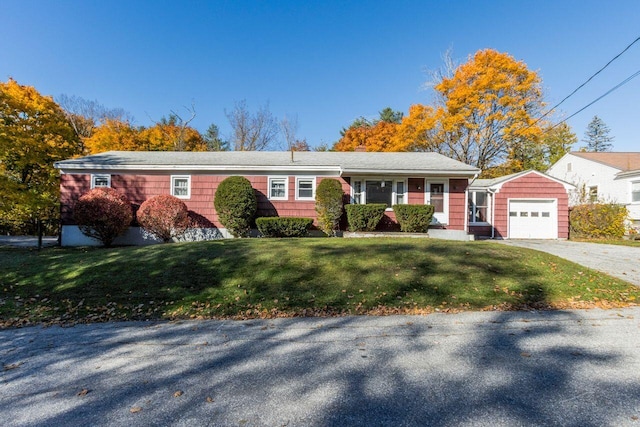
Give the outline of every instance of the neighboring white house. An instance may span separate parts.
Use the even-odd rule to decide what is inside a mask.
[[[580,202],[580,194],[593,201],[597,200],[622,204],[626,206],[630,214],[630,219],[635,227],[640,227],[640,152],[570,152],[549,168],[546,173],[551,176],[575,184],[577,193],[570,200],[570,204],[574,205]]]

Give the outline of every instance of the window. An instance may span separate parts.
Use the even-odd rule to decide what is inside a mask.
[[[596,186],[591,186],[590,185],[588,194],[589,196],[589,200],[592,204],[593,203],[597,202],[598,198],[598,187]]]
[[[468,202],[469,208],[469,223],[483,223],[488,222],[487,212],[488,208],[488,197],[487,192],[481,191],[473,191],[469,193],[469,198]]]
[[[269,189],[268,187],[270,201],[271,200],[287,200],[288,198],[287,187],[288,177],[270,177],[268,180]]]
[[[353,184],[353,203],[356,204],[362,204],[362,182],[360,181],[354,181]]]
[[[632,182],[631,187],[632,185],[631,194],[631,201],[634,202],[640,202],[640,181],[638,182]]]
[[[440,183],[432,183],[429,185],[430,195],[430,204],[434,206],[434,213],[444,213],[444,184]]]
[[[190,198],[190,176],[171,176],[171,195],[182,199],[186,199]]]
[[[91,187],[92,189],[98,187],[111,187],[111,175],[105,175],[102,174],[98,175],[91,175]]]
[[[315,178],[311,177],[297,177],[296,180],[296,200],[314,200],[315,196]]]
[[[404,181],[398,181],[396,183],[395,204],[404,204],[405,202],[405,198]]]
[[[407,199],[406,188],[406,182],[403,180],[392,180],[394,179],[384,180],[352,180],[352,202],[355,204],[385,204],[389,209],[392,205],[399,204],[405,204]]]
[[[367,204],[384,204],[388,207],[392,206],[393,181],[388,181],[383,180],[379,181],[366,181],[366,185],[365,189],[366,193],[366,200]]]

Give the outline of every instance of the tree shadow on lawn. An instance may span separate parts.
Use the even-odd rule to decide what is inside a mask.
[[[0,351],[5,367],[0,405],[7,425],[102,425],[107,424],[168,425],[189,423],[219,425],[357,425],[519,425],[524,424],[586,426],[626,424],[640,415],[640,373],[628,368],[638,365],[638,350],[624,346],[625,338],[614,340],[592,324],[589,312],[485,312],[477,322],[477,314],[384,317],[372,319],[362,317],[164,323],[118,323],[68,328],[30,328],[0,331]],[[611,328],[627,319],[610,315]],[[84,389],[90,390],[86,395],[77,395]]]

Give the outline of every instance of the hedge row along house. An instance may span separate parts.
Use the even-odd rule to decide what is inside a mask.
[[[485,237],[504,238],[568,238],[568,203],[567,190],[572,186],[540,173],[531,171],[507,177],[501,182],[478,181],[479,169],[433,152],[390,153],[370,152],[124,152],[113,151],[59,162],[54,165],[61,172],[61,205],[62,227],[61,244],[65,246],[98,244],[82,234],[73,220],[73,207],[78,198],[92,188],[103,186],[111,187],[125,194],[135,206],[156,195],[170,194],[184,200],[197,225],[211,236],[228,237],[214,209],[213,200],[218,184],[228,176],[242,175],[250,181],[255,191],[258,203],[258,216],[307,217],[315,219],[315,190],[320,181],[327,178],[338,179],[342,185],[345,203],[385,203],[388,207],[380,227],[384,230],[397,230],[397,225],[392,207],[397,204],[432,204],[435,208],[431,236],[463,240]],[[145,244],[140,229],[133,224],[128,233],[118,239],[115,244]]]

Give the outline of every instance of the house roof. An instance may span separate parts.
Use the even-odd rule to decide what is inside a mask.
[[[206,152],[145,152],[112,151],[58,162],[53,165],[64,173],[73,173],[97,171],[183,171],[247,173],[259,171],[276,173],[285,171],[308,172],[320,172],[351,175],[380,173],[405,175],[414,174],[442,174],[466,176],[471,177],[480,172],[479,169],[434,152],[412,152],[392,153],[370,152],[277,152],[254,151]]]
[[[574,188],[573,184],[561,180],[543,173],[533,170],[528,170],[524,171],[490,179],[477,179],[472,182],[469,187],[470,190],[485,190],[490,189],[495,190],[500,188],[504,184],[512,180],[528,174],[533,173],[559,183],[568,189]]]
[[[640,152],[572,152],[569,154],[579,157],[606,165],[618,169],[623,172],[632,171],[640,169]]]

